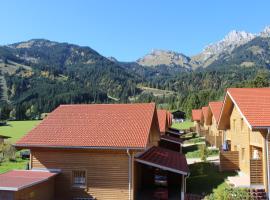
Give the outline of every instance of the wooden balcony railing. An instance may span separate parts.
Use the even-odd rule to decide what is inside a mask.
[[[258,160],[252,159],[250,161],[250,183],[253,184],[263,184],[263,163],[261,159]]]
[[[239,152],[237,151],[223,151],[221,152],[220,153],[220,171],[232,171],[239,170]]]

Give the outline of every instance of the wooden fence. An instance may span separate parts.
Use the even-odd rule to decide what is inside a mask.
[[[239,152],[237,151],[223,151],[221,152],[220,153],[220,171],[232,171],[239,170]]]
[[[205,136],[205,140],[208,145],[214,146],[215,144],[215,136],[214,136],[207,134]]]
[[[263,184],[263,164],[262,160],[257,160],[251,159],[250,162],[250,180],[251,184]]]

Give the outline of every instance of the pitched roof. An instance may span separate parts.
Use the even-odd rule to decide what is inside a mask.
[[[157,110],[158,120],[159,124],[160,132],[165,133],[166,129],[166,125],[168,121],[167,120],[167,111],[165,110]]]
[[[203,107],[202,108],[202,113],[205,121],[206,117],[207,119],[208,111],[209,107],[207,106]]]
[[[102,104],[68,105],[61,105],[51,113],[35,128],[18,141],[15,146],[20,147],[51,147],[74,148],[138,148],[145,148],[147,145],[152,122],[156,114],[155,103],[148,103],[146,104]]]
[[[174,172],[186,175],[189,173],[189,170],[186,159],[184,155],[178,152],[163,148],[153,146],[148,150],[143,153],[136,158],[136,161],[143,163],[147,165],[154,166],[165,170]]]
[[[247,121],[250,126],[255,127],[270,127],[270,88],[230,88],[227,90],[227,94],[232,98],[232,100],[236,105],[239,109],[242,114]]]
[[[202,110],[200,109],[193,109],[192,112],[192,120],[195,121],[200,121],[202,113]]]
[[[22,170],[13,170],[0,175],[0,190],[14,191],[18,191],[25,188],[44,182],[48,180],[54,176],[58,174],[46,171],[42,171]]]
[[[209,106],[212,113],[216,121],[217,122],[218,122],[221,110],[223,105],[223,101],[220,101],[216,102],[209,102]]]

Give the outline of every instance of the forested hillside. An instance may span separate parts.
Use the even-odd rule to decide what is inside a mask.
[[[198,67],[193,70],[175,65],[158,65],[154,67],[142,66],[135,62],[126,63],[104,57],[89,47],[85,47],[64,43],[59,43],[46,40],[33,40],[0,47],[0,83],[1,119],[29,119],[40,118],[43,113],[51,112],[56,107],[61,104],[74,103],[92,103],[147,102],[155,101],[161,107],[165,107],[169,109],[182,109],[189,114],[192,108],[198,108],[204,105],[210,100],[218,100],[222,98],[227,87],[269,87],[270,37],[256,37],[256,38],[236,48],[232,52],[220,54],[218,59],[206,68]]]

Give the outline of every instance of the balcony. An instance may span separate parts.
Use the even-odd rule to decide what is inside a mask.
[[[239,152],[237,151],[223,151],[221,152],[220,153],[220,171],[232,171],[239,170]]]
[[[252,159],[250,161],[250,182],[251,186],[253,183],[254,185],[263,184],[263,163],[261,159],[256,159],[258,160]]]

